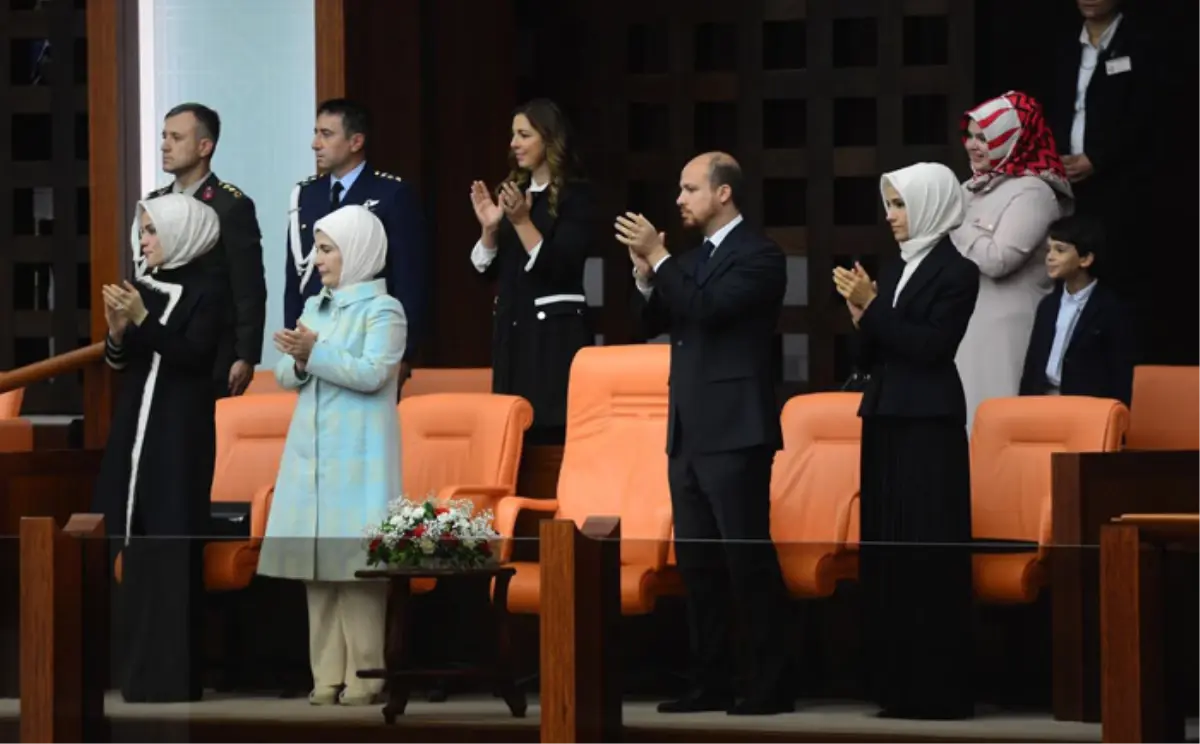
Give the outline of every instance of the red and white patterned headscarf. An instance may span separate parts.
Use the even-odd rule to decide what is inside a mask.
[[[1032,97],[1020,91],[1009,91],[1003,95],[985,102],[965,113],[962,121],[964,142],[969,137],[967,130],[970,121],[974,121],[983,132],[989,151],[991,169],[985,172],[976,172],[965,186],[972,191],[984,191],[998,178],[1005,177],[1033,176],[1041,179],[1063,197],[1073,198],[1073,193],[1058,151],[1053,134],[1045,119],[1041,105]]]

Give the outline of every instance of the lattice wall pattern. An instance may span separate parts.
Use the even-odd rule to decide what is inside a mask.
[[[896,250],[884,222],[877,183],[882,172],[925,159],[962,167],[958,116],[972,103],[974,0],[612,0],[561,13],[540,37],[564,37],[548,53],[527,61],[525,95],[552,90],[572,112],[593,175],[604,195],[606,215],[628,208],[643,212],[668,232],[668,244],[687,247],[697,239],[682,234],[674,204],[680,167],[698,151],[724,148],[740,159],[747,177],[742,206],[749,220],[765,227],[788,254],[789,290],[779,328],[779,372],[784,394],[836,388],[849,373],[849,319],[829,280],[832,266],[860,260],[872,271],[881,252]],[[597,311],[598,331],[613,344],[629,341],[629,261],[614,241],[597,247],[596,289],[604,297]],[[569,72],[546,72],[552,63]]]
[[[84,0],[0,0],[0,369],[12,369],[88,344],[90,299],[89,292],[88,233],[89,227],[86,19]],[[78,413],[81,409],[81,374],[43,382],[26,391],[23,413]]]

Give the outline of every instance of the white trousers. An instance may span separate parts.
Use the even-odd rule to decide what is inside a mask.
[[[384,681],[359,679],[356,673],[360,670],[384,668],[384,647],[387,585],[382,582],[306,582],[310,638],[310,661],[315,693],[345,684],[345,696],[374,695],[382,689]]]

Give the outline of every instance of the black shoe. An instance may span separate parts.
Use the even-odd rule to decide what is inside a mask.
[[[739,702],[727,711],[729,715],[740,716],[772,715],[782,713],[790,713],[795,711],[795,704],[793,700],[781,695],[757,696],[748,697]]]
[[[734,701],[732,695],[706,691],[694,691],[678,699],[660,703],[657,707],[658,713],[682,713],[724,711],[729,710]]]

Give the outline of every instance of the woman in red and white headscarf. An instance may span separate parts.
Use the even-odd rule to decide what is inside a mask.
[[[1018,395],[1023,363],[1039,301],[1053,287],[1044,266],[1046,237],[1050,224],[1073,211],[1074,197],[1051,131],[1044,118],[1041,105],[1031,96],[1012,90],[967,112],[963,117],[964,143],[973,173],[964,184],[965,220],[949,235],[960,253],[978,265],[981,273],[978,301],[955,360],[966,394],[969,431],[976,408],[984,399]]]

